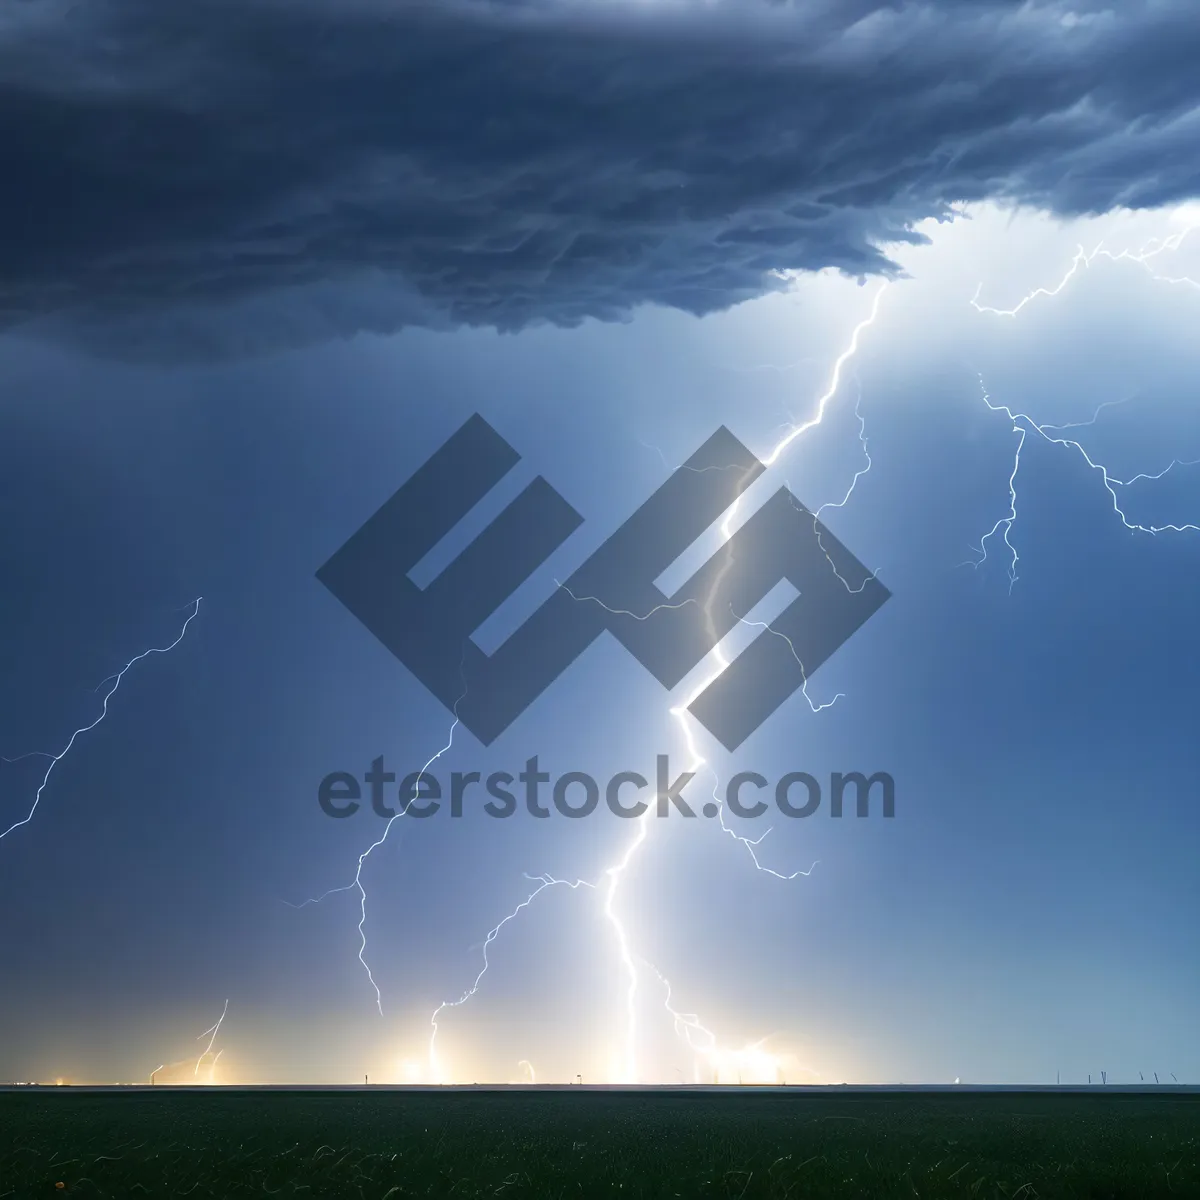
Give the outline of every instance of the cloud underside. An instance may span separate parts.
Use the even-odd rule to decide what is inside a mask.
[[[894,273],[886,246],[917,239],[914,223],[987,198],[1071,215],[1179,202],[1200,192],[1200,24],[1191,1],[1131,0],[1110,13],[1085,3],[1025,5],[986,0],[788,5],[676,2],[422,3],[417,0],[192,0],[184,6],[146,0],[24,0],[0,17],[0,322],[72,334],[133,352],[222,353],[414,325],[520,327],[622,319],[645,302],[708,314],[782,286],[779,272],[835,268],[854,275]]]

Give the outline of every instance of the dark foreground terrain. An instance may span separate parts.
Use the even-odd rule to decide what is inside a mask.
[[[486,1092],[146,1091],[99,1093],[57,1090],[0,1093],[0,1197],[257,1197],[270,1195],[385,1200],[414,1196],[443,1197],[760,1197],[1009,1197],[1200,1197],[1200,1096],[1183,1094],[874,1093],[858,1094],[535,1091]]]

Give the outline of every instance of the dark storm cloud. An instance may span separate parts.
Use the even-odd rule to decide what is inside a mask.
[[[0,17],[0,319],[129,340],[136,327],[146,344],[225,350],[410,324],[518,327],[540,320],[620,319],[644,301],[704,314],[778,287],[777,270],[835,267],[855,275],[893,271],[880,243],[908,239],[911,223],[983,197],[1029,203],[1068,214],[1165,203],[1200,193],[1200,18],[1192,1],[1125,3],[1112,13],[1092,3],[1021,5],[993,0],[789,5],[752,2],[605,4],[579,0],[491,3],[337,0],[190,0],[185,5],[153,0],[13,0]]]

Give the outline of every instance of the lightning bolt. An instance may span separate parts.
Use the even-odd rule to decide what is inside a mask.
[[[713,1062],[729,1056],[698,1016],[675,1007],[669,982],[655,966],[634,953],[634,942],[619,909],[620,888],[650,833],[650,810],[637,820],[631,839],[618,859],[605,869],[599,882],[558,879],[548,875],[529,877],[538,886],[489,932],[483,945],[483,965],[469,988],[457,999],[440,1004],[432,1014],[428,1064],[435,1080],[445,1077],[437,1056],[438,1020],[449,1010],[463,1005],[479,992],[490,966],[489,951],[504,927],[516,919],[542,892],[555,887],[587,888],[599,891],[625,980],[624,1047],[620,1081],[636,1081],[638,1036],[636,1004],[640,967],[651,970],[665,990],[664,1007],[692,1052]],[[1147,525],[1131,520],[1122,504],[1120,489],[1161,479],[1174,469],[1196,465],[1196,460],[1174,460],[1161,470],[1120,478],[1095,459],[1070,431],[1094,425],[1108,408],[1128,402],[1132,397],[1100,404],[1089,420],[1053,425],[992,401],[980,377],[981,392],[988,410],[1009,419],[1016,441],[1008,485],[1009,507],[983,536],[976,548],[978,566],[988,559],[989,542],[999,537],[1008,552],[1010,591],[1018,577],[1019,554],[1012,538],[1018,511],[1017,484],[1023,450],[1030,435],[1079,455],[1100,477],[1119,519],[1130,531],[1154,534],[1197,530],[1194,524]],[[756,850],[771,831],[751,840],[727,825],[717,773],[702,754],[687,707],[730,665],[715,635],[712,607],[721,583],[733,566],[731,536],[743,500],[741,487],[718,528],[727,554],[704,608],[715,646],[709,658],[709,668],[687,697],[668,711],[678,724],[689,758],[689,772],[710,771],[722,832],[745,846],[756,869],[785,881],[810,873],[813,868],[784,874],[764,865]],[[1198,226],[1192,225],[1170,237],[1152,239],[1139,250],[1109,251],[1102,242],[1089,252],[1080,247],[1063,277],[1053,286],[1036,288],[1009,310],[981,305],[982,283],[969,302],[978,312],[1014,318],[1037,299],[1057,295],[1097,260],[1128,261],[1144,267],[1158,281],[1200,287],[1194,279],[1157,272],[1155,260],[1178,249]],[[875,293],[867,316],[855,326],[845,347],[834,362],[827,387],[816,400],[809,419],[791,423],[761,462],[768,468],[777,465],[799,438],[821,424],[842,387],[844,373],[858,353],[863,335],[877,321],[886,281]],[[872,463],[861,406],[861,385],[855,408],[864,460],[841,499],[825,503],[813,514],[819,536],[819,518],[827,509],[845,507]],[[665,603],[644,614],[609,610],[645,621],[661,608],[676,608],[696,601],[686,600],[679,604]],[[734,614],[740,622],[782,636],[794,656],[796,647],[769,625]],[[806,678],[803,692],[812,712],[819,713],[842,697],[817,704],[808,694]],[[735,1053],[733,1058],[762,1052],[762,1041]],[[580,602],[603,603],[596,597],[571,595]],[[386,839],[387,830],[367,854]]]
[[[729,1056],[698,1016],[675,1008],[669,982],[655,966],[634,953],[634,941],[619,910],[620,887],[650,833],[650,809],[637,820],[631,839],[618,859],[604,870],[600,882],[558,879],[549,875],[529,877],[537,887],[488,932],[483,949],[483,965],[471,984],[458,999],[441,1003],[430,1018],[429,1067],[436,1081],[445,1077],[437,1055],[438,1021],[448,1010],[462,1006],[479,992],[490,965],[489,950],[503,928],[515,919],[543,892],[555,886],[599,890],[625,980],[624,1047],[620,1082],[633,1082],[638,1078],[636,1001],[639,984],[639,964],[653,972],[666,992],[664,1007],[692,1052],[713,1061]],[[999,536],[1008,551],[1010,590],[1018,578],[1019,555],[1012,537],[1018,510],[1017,484],[1022,451],[1030,434],[1081,456],[1089,468],[1098,473],[1119,519],[1131,531],[1155,534],[1200,529],[1194,524],[1146,525],[1131,520],[1122,505],[1118,489],[1160,479],[1175,468],[1197,465],[1194,461],[1175,460],[1160,471],[1119,479],[1066,432],[1095,424],[1105,410],[1133,398],[1102,403],[1089,420],[1052,425],[992,401],[980,377],[983,400],[989,410],[1008,419],[1017,438],[1009,480],[1009,507],[978,542],[976,567],[987,561],[989,541]],[[743,499],[740,489],[718,528],[727,555],[704,607],[715,645],[707,672],[680,703],[668,710],[679,726],[693,774],[707,768],[714,781],[713,795],[723,833],[744,845],[756,869],[785,881],[810,873],[814,867],[785,874],[764,865],[756,851],[771,829],[756,839],[746,838],[727,824],[717,773],[702,754],[687,707],[730,665],[716,636],[712,607],[724,578],[733,567],[731,536]],[[1099,259],[1136,262],[1164,282],[1200,287],[1193,279],[1159,274],[1152,265],[1159,256],[1178,250],[1196,226],[1191,226],[1170,237],[1153,239],[1137,251],[1110,252],[1102,243],[1087,253],[1081,246],[1065,274],[1055,286],[1036,288],[1009,310],[981,305],[982,283],[969,303],[979,312],[1015,317],[1036,299],[1060,294],[1077,275]],[[887,282],[874,293],[868,315],[855,326],[845,347],[834,362],[827,387],[815,401],[810,418],[790,424],[762,461],[767,468],[777,465],[798,439],[821,424],[842,387],[844,373],[859,351],[862,336],[876,322]],[[824,504],[813,514],[819,536],[819,518],[827,509],[845,507],[872,464],[861,404],[861,385],[855,411],[865,464],[856,471],[843,498]],[[796,647],[769,625],[734,614],[741,623],[761,628],[783,638],[794,656]],[[802,690],[812,712],[819,713],[841,698],[840,694],[819,705],[808,695],[807,678]],[[611,610],[643,621],[662,608],[678,608],[694,599],[677,604],[665,603],[644,614]],[[762,1041],[735,1052],[734,1057],[761,1052]],[[358,866],[387,837],[386,832],[362,857]],[[602,603],[597,597],[570,595],[578,601]],[[839,576],[844,587],[857,590]]]
[[[488,932],[482,947],[483,964],[471,984],[456,1000],[443,1001],[433,1012],[428,1047],[429,1068],[436,1080],[444,1074],[436,1052],[440,1017],[476,996],[490,968],[489,950],[504,930],[546,890],[587,888],[599,892],[626,982],[623,1081],[638,1079],[636,1002],[641,968],[651,971],[665,990],[664,1006],[677,1032],[695,1054],[712,1062],[727,1054],[697,1015],[676,1008],[669,980],[653,965],[638,955],[619,908],[620,887],[649,836],[651,809],[637,819],[633,836],[618,859],[603,871],[601,882],[562,879],[550,875],[526,876],[535,888]],[[1109,400],[1098,406],[1088,420],[1055,424],[1040,422],[1028,413],[992,400],[981,375],[978,383],[985,408],[1008,421],[1016,440],[1008,482],[1008,507],[976,545],[976,568],[988,560],[988,544],[998,538],[1007,550],[1010,593],[1017,582],[1020,558],[1013,536],[1018,516],[1018,481],[1023,451],[1031,436],[1079,456],[1108,493],[1114,514],[1129,532],[1153,535],[1200,531],[1200,523],[1142,524],[1126,513],[1123,488],[1163,480],[1171,471],[1200,465],[1200,459],[1174,459],[1160,470],[1119,478],[1067,432],[1094,426],[1105,411],[1134,399]],[[740,489],[718,528],[726,555],[704,608],[715,643],[706,675],[669,714],[677,721],[689,758],[688,772],[710,771],[722,832],[745,846],[756,869],[784,881],[809,875],[815,866],[785,875],[762,864],[756,851],[771,830],[752,840],[727,825],[717,772],[703,755],[687,708],[731,665],[718,640],[712,607],[722,582],[734,567],[731,539],[743,498]],[[968,303],[979,313],[1014,319],[1036,300],[1057,296],[1098,261],[1129,262],[1146,269],[1155,281],[1200,290],[1198,280],[1157,271],[1157,259],[1177,251],[1200,225],[1191,225],[1170,237],[1153,238],[1138,250],[1111,251],[1101,242],[1088,252],[1080,245],[1066,272],[1055,285],[1035,288],[1008,310],[981,304],[982,282]],[[143,659],[175,649],[199,613],[202,597],[196,598],[174,641],[139,653],[98,686],[105,690],[99,716],[75,731],[58,754],[35,752],[17,758],[44,757],[49,761],[27,814],[0,833],[0,841],[32,821],[56,767],[70,753],[79,738],[103,722],[126,674]],[[887,282],[875,293],[867,316],[855,326],[846,347],[834,362],[828,383],[807,420],[792,424],[761,461],[768,469],[777,465],[799,438],[820,425],[842,389],[844,371],[859,352],[862,336],[876,323]],[[352,881],[292,907],[301,908],[340,893],[356,891],[359,897],[359,960],[374,991],[379,1012],[383,1013],[381,992],[367,959],[367,894],[362,878],[365,862],[386,842],[393,824],[409,810],[407,805],[389,818],[381,834],[359,856]],[[854,406],[866,465],[857,470],[843,498],[816,509],[814,521],[828,508],[844,508],[872,464],[860,402]],[[209,1040],[194,1064],[193,1079],[208,1058],[210,1082],[222,1050],[212,1053],[230,1004],[227,998],[219,1020],[195,1040]],[[419,798],[421,778],[452,747],[459,722],[456,705],[446,742],[422,767],[410,804]],[[780,636],[800,662],[791,641],[768,624],[736,615],[739,622]],[[842,696],[818,704],[809,696],[807,675],[801,690],[813,714],[826,710]],[[763,1039],[735,1052],[735,1057],[762,1053]],[[684,606],[663,603],[645,615],[612,610],[644,621],[660,609]],[[531,1062],[520,1060],[532,1083],[536,1078]],[[602,603],[596,597],[573,596],[577,601]],[[167,1065],[162,1063],[150,1074],[151,1083]],[[768,368],[782,372],[799,364]]]
[[[605,871],[603,913],[612,927],[621,965],[627,981],[625,1012],[626,1033],[622,1083],[637,1080],[637,1039],[636,1006],[638,972],[630,938],[616,907],[621,881],[649,835],[650,807],[638,819],[633,837],[620,859]],[[721,570],[717,572],[704,609],[713,643],[712,669],[680,704],[670,709],[680,728],[690,760],[687,770],[695,774],[708,764],[698,746],[687,708],[729,665],[717,638],[712,607],[723,581],[734,565],[730,538],[742,501],[741,491],[751,476],[743,475],[742,486],[720,524],[720,535],[727,552]],[[856,356],[863,333],[876,321],[887,282],[875,292],[868,316],[856,325],[846,347],[834,362],[828,386],[815,402],[813,415],[806,421],[793,425],[761,461],[768,468],[776,464],[798,438],[822,423],[828,408],[839,391],[845,366]],[[757,869],[783,880],[809,874],[813,868],[784,875],[761,865],[755,850],[767,833],[752,841],[727,826],[715,770],[709,767],[716,781],[713,794],[724,833],[746,846]],[[704,1027],[693,1013],[685,1027],[706,1036],[711,1046],[716,1046],[716,1036]],[[806,679],[803,692],[814,712],[821,711],[808,696]],[[669,1006],[678,1028],[681,1019]],[[849,492],[864,472],[858,472]]]
[[[1022,452],[1030,435],[1077,454],[1091,471],[1098,473],[1116,516],[1131,533],[1151,534],[1196,532],[1200,526],[1190,522],[1150,525],[1130,520],[1117,491],[1137,483],[1159,481],[1176,468],[1196,466],[1200,461],[1175,459],[1158,472],[1143,472],[1121,479],[1093,457],[1078,439],[1062,435],[1065,431],[1094,427],[1105,410],[1130,403],[1134,395],[1101,403],[1087,420],[1053,424],[1036,421],[1031,415],[992,401],[981,375],[979,381],[983,402],[990,411],[1007,417],[1016,440],[1008,483],[1009,507],[971,550],[977,557],[967,564],[978,569],[988,558],[987,542],[999,535],[1007,552],[1007,571],[1010,595],[1018,579],[1019,553],[1011,538],[1017,519],[1017,480],[1021,465]],[[981,283],[970,303],[976,311],[1013,319],[1037,298],[1057,296],[1080,273],[1100,257],[1114,263],[1128,261],[1146,268],[1154,279],[1165,283],[1186,285],[1200,289],[1200,282],[1186,276],[1169,276],[1156,272],[1151,261],[1166,253],[1174,253],[1200,225],[1192,223],[1172,236],[1152,238],[1138,250],[1108,251],[1101,242],[1090,253],[1079,247],[1067,271],[1053,287],[1038,287],[1024,296],[1012,309],[1001,309],[979,304],[978,299],[982,289]]]
[[[91,723],[77,729],[71,736],[64,748],[57,754],[34,752],[3,760],[11,763],[29,757],[44,757],[50,760],[26,816],[12,824],[0,834],[2,840],[32,820],[39,806],[44,792],[56,767],[69,753],[79,737],[97,727],[108,714],[109,701],[115,695],[128,671],[139,662],[152,655],[169,653],[182,641],[192,620],[198,615],[202,597],[198,597],[190,606],[191,610],[175,640],[165,647],[153,647],[142,652],[127,662],[121,670],[102,681],[97,690],[111,683],[104,695],[100,714]]]
[[[1058,296],[1080,272],[1087,269],[1099,258],[1115,263],[1126,261],[1145,267],[1155,280],[1169,284],[1189,286],[1200,290],[1200,282],[1187,276],[1175,277],[1158,274],[1150,263],[1161,254],[1176,252],[1199,225],[1189,224],[1179,232],[1166,238],[1157,237],[1149,240],[1137,251],[1128,249],[1114,253],[1105,248],[1102,241],[1089,253],[1080,245],[1069,267],[1058,283],[1050,287],[1038,287],[1026,295],[1011,309],[1001,309],[980,304],[979,299],[983,286],[981,282],[969,304],[978,312],[1003,317],[1014,318],[1036,299]]]
[[[1174,460],[1158,473],[1141,473],[1127,479],[1116,478],[1102,463],[1095,460],[1077,440],[1053,435],[1050,430],[1063,428],[1038,423],[1028,413],[1016,412],[1006,405],[993,403],[980,376],[983,401],[990,411],[1005,414],[1018,437],[1009,484],[1010,506],[1008,513],[1000,518],[973,549],[979,556],[977,560],[965,565],[980,566],[987,560],[986,542],[1003,528],[1003,540],[1010,554],[1008,572],[1010,593],[1017,580],[1018,553],[1009,536],[1017,518],[1017,501],[1016,480],[1020,465],[1021,452],[1029,432],[1042,438],[1048,443],[1075,451],[1091,470],[1099,473],[1104,487],[1110,496],[1113,512],[1130,532],[1149,534],[1195,532],[1200,531],[1200,526],[1194,523],[1149,525],[1131,521],[1121,505],[1117,490],[1142,480],[1153,481],[1163,479],[1174,467],[1196,465],[1199,460]],[[1074,423],[1074,427],[1093,424],[1100,413],[1099,408],[1090,421]]]
[[[637,820],[633,837],[620,858],[603,872],[603,882],[569,881],[547,875],[526,877],[539,885],[487,934],[483,948],[483,965],[471,986],[457,1000],[444,1002],[432,1013],[428,1057],[432,1080],[442,1082],[445,1077],[436,1052],[439,1017],[449,1009],[462,1006],[477,993],[490,966],[488,950],[506,924],[516,919],[544,890],[560,886],[599,890],[603,898],[603,913],[611,927],[625,981],[625,1045],[620,1082],[635,1082],[638,1078],[636,1007],[638,968],[631,940],[616,906],[621,881],[649,835],[650,807]],[[694,773],[708,765],[697,744],[686,708],[730,665],[716,636],[712,607],[721,584],[734,565],[730,541],[742,498],[741,492],[751,475],[746,473],[733,505],[727,510],[719,530],[727,555],[703,607],[715,647],[710,656],[714,666],[680,705],[669,710],[679,725],[691,760],[688,770]],[[820,424],[841,386],[844,369],[857,353],[863,333],[876,321],[886,282],[876,291],[867,317],[856,325],[845,349],[834,362],[828,386],[815,402],[813,417],[802,423],[792,425],[762,461],[768,468],[775,465],[797,439]],[[715,1034],[704,1026],[696,1014],[682,1014],[671,1005],[670,985],[652,964],[648,964],[668,990],[665,1005],[678,1031],[686,1031],[688,1046],[711,1057],[721,1054]],[[745,846],[756,869],[786,882],[811,873],[815,865],[785,875],[760,863],[756,850],[770,830],[754,840],[739,834],[727,825],[716,771],[709,767],[714,779],[713,794],[723,832]],[[844,497],[819,509],[844,507],[861,478],[870,470],[871,462],[860,405],[861,391],[855,409],[866,465],[857,471]],[[644,614],[613,610],[595,596],[577,596],[555,579],[576,601],[597,603],[609,610],[644,621],[661,608],[680,608],[691,599],[677,604],[665,603]],[[841,697],[817,706],[809,696],[805,677],[802,691],[814,714],[824,710]],[[785,640],[794,656],[796,652],[789,639],[767,625],[762,625]],[[761,1042],[745,1048],[740,1055],[760,1051]],[[744,624],[758,624],[738,617]]]
[[[360,906],[360,917],[357,927],[360,940],[358,958],[375,993],[377,1008],[382,1017],[383,1012],[381,991],[366,958],[367,942],[366,930],[367,894],[362,881],[363,867],[373,852],[385,843],[394,823],[406,815],[411,804],[419,798],[421,785],[425,774],[433,764],[452,748],[455,732],[459,724],[457,708],[464,698],[465,692],[456,702],[454,708],[454,718],[448,733],[446,743],[428,759],[417,776],[413,794],[403,808],[389,817],[379,838],[359,855],[354,877],[349,883],[329,890],[316,897],[307,899],[298,904],[284,900],[285,904],[297,909],[321,903],[330,896],[351,891],[358,891]]]
[[[665,989],[664,1006],[673,1019],[677,1035],[681,1036],[695,1056],[693,1081],[697,1083],[710,1081],[699,1076],[698,1064],[700,1059],[706,1059],[712,1069],[712,1083],[718,1083],[721,1063],[732,1063],[738,1071],[740,1083],[741,1067],[748,1061],[752,1066],[757,1058],[760,1069],[764,1059],[768,1061],[778,1078],[780,1062],[763,1050],[767,1037],[748,1044],[738,1051],[731,1052],[722,1050],[711,1032],[703,1026],[696,1014],[683,1012],[673,1007],[671,984],[653,964],[643,959],[643,963],[658,979]],[[696,1034],[701,1038],[697,1043]]]
[[[206,1037],[210,1038],[208,1044],[197,1060],[193,1076],[198,1078],[200,1067],[204,1060],[211,1052],[228,1010],[229,1002],[227,998],[220,1016],[215,1024],[195,1039],[199,1041]],[[215,1068],[215,1057],[212,1064]]]
[[[227,998],[217,1022],[194,1040],[209,1039],[205,1049],[195,1061],[193,1069],[193,1078],[197,1080],[204,1060],[212,1053],[212,1049],[228,1011],[229,999]],[[164,1070],[191,1064],[193,1059],[189,1058],[170,1063],[163,1062],[150,1073],[149,1082],[152,1086],[158,1074]],[[223,1052],[222,1048],[212,1059],[209,1065],[209,1083],[213,1082],[216,1064]]]
[[[547,875],[533,877],[526,874],[525,878],[539,885],[488,933],[482,947],[483,964],[473,983],[457,1000],[442,1002],[429,1019],[432,1027],[428,1047],[428,1056],[431,1078],[436,1082],[444,1082],[445,1076],[437,1057],[436,1044],[438,1029],[438,1019],[444,1011],[462,1006],[477,993],[490,966],[488,950],[505,926],[516,918],[544,891],[550,888],[564,886],[576,891],[580,887],[595,888],[594,884],[578,879],[571,881]]]
[[[1009,590],[1010,596],[1018,577],[1019,554],[1011,539],[1011,532],[1017,518],[1017,501],[1016,480],[1020,468],[1021,454],[1025,442],[1026,430],[1017,423],[1014,415],[1009,413],[1017,439],[1009,485],[1010,506],[1007,514],[1000,517],[972,550],[979,555],[976,560],[965,564],[978,569],[987,559],[987,542],[1002,529],[1002,537],[1010,556],[1008,568]],[[993,411],[1000,411],[999,407],[992,405],[981,376],[980,383],[984,403]]]

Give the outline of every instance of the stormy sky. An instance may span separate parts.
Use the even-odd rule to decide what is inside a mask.
[[[1175,203],[1196,191],[1199,28],[1189,5],[1155,2],[1119,6],[975,2],[767,4],[746,0],[711,3],[348,3],[202,0],[182,7],[141,0],[98,0],[84,5],[25,0],[0,17],[0,133],[5,149],[3,303],[6,323],[87,333],[111,350],[200,355],[411,327],[489,326],[513,332],[532,324],[624,319],[646,302],[709,314],[780,287],[779,271],[834,267],[854,275],[896,272],[885,243],[911,241],[913,223],[980,199],[1031,204],[1066,216]]]
[[[1200,540],[1200,18],[1184,0],[1119,4],[20,0],[0,12],[0,1077],[178,1081],[1200,1079],[1194,589]],[[585,820],[462,814],[385,824],[368,806],[344,819],[322,812],[321,779],[384,759],[397,778],[437,761],[448,772],[682,770],[690,753],[674,710],[695,678],[667,689],[612,638],[599,638],[489,746],[464,729],[317,579],[317,569],[474,413],[512,445],[520,463],[433,555],[421,587],[540,474],[582,519],[472,638],[489,654],[721,425],[764,460],[800,427],[742,513],[784,485],[889,589],[891,599],[734,753],[687,727],[716,780],[885,770],[896,779],[895,816],[656,821],[630,856],[631,822],[599,812]],[[776,594],[730,634],[730,659],[787,601]],[[708,1033],[689,1043],[673,1012],[695,1013]],[[148,648],[100,713],[114,672]]]

